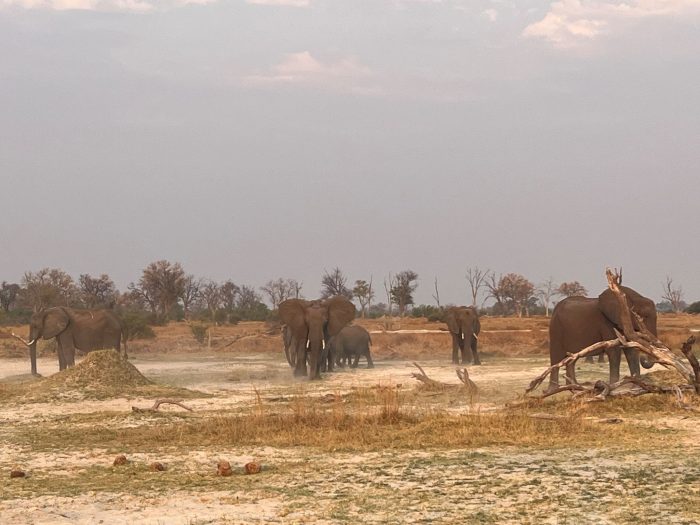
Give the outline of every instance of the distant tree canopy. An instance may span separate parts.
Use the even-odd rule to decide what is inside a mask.
[[[513,314],[520,318],[524,314],[529,315],[531,307],[537,303],[534,284],[520,274],[509,273],[496,279],[495,274],[489,275],[489,280],[486,285],[490,295],[496,302],[493,308],[494,312],[502,315]]]
[[[414,304],[413,294],[418,286],[418,274],[411,270],[405,270],[396,274],[392,280],[390,291],[392,300],[398,307],[400,316],[405,315],[408,306]]]
[[[356,298],[360,305],[360,314],[363,319],[366,316],[367,310],[374,296],[374,292],[372,288],[372,279],[368,282],[364,280],[356,280],[355,285],[352,291],[353,296]]]
[[[589,293],[584,286],[580,282],[576,281],[569,282],[564,282],[560,284],[557,290],[558,295],[565,297],[581,296],[585,296]]]
[[[155,316],[158,321],[163,322],[168,320],[169,313],[183,293],[187,276],[179,263],[172,263],[166,260],[161,260],[149,264],[143,271],[140,279],[137,284],[131,283],[128,289],[135,295],[141,298]]]
[[[87,274],[81,274],[79,277],[78,285],[81,302],[86,308],[107,307],[115,304],[118,297],[117,291],[114,283],[110,277],[106,274],[102,274],[98,277],[93,277]]]
[[[21,285],[14,283],[8,283],[4,280],[0,286],[0,306],[7,314],[16,303],[19,296],[21,289]]]
[[[22,282],[22,302],[29,308],[36,312],[49,307],[56,306],[70,306],[76,303],[78,298],[78,290],[71,276],[62,270],[54,268],[44,268],[36,272],[26,272],[23,277]]]

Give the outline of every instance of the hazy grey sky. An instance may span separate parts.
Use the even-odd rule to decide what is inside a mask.
[[[24,271],[57,266],[74,274],[108,272],[122,289],[149,262],[162,258],[178,261],[194,275],[258,285],[276,276],[303,279],[306,296],[317,296],[322,269],[340,266],[352,279],[373,277],[380,282],[389,272],[412,268],[421,276],[417,302],[431,302],[432,278],[439,277],[443,302],[466,302],[465,270],[472,265],[522,274],[537,284],[551,275],[557,281],[578,279],[596,294],[604,287],[604,265],[624,265],[626,283],[657,299],[667,273],[683,286],[688,300],[700,300],[698,224],[700,217],[700,0],[559,1],[441,0],[0,0],[0,174],[2,194],[0,279],[19,280]]]

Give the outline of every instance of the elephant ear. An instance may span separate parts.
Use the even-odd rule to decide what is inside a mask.
[[[290,329],[292,334],[297,335],[306,331],[305,311],[307,302],[299,299],[289,299],[280,303],[278,311],[279,316],[283,323],[287,325]]]
[[[459,333],[460,329],[457,323],[455,312],[455,308],[453,307],[447,309],[445,316],[445,321],[451,333]]]
[[[341,330],[355,318],[356,312],[356,308],[350,301],[345,298],[340,296],[336,296],[329,299],[325,302],[328,312],[327,334],[331,337],[337,335]]]
[[[70,318],[64,310],[60,308],[54,308],[47,310],[45,314],[44,313],[42,336],[45,339],[50,339],[56,337],[64,331],[65,331],[69,324]]]

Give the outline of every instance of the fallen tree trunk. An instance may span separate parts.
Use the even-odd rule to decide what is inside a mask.
[[[159,407],[163,404],[173,404],[181,407],[191,412],[194,410],[189,407],[184,405],[181,399],[174,399],[164,398],[162,399],[157,399],[152,407],[148,408],[141,408],[133,406],[131,411],[140,413],[145,412],[155,412],[159,411]]]

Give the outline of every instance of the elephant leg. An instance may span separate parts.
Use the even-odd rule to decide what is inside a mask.
[[[481,365],[481,362],[478,353],[478,340],[476,337],[472,336],[471,344],[471,348],[473,356],[473,361],[475,365]]]
[[[367,360],[367,369],[374,368],[374,365],[372,360],[371,355],[369,348],[368,348],[365,355]]]
[[[633,377],[637,377],[641,375],[640,362],[640,353],[638,350],[631,348],[624,348],[625,355],[629,368],[630,372]]]
[[[589,355],[585,357],[585,363],[594,363],[594,360],[592,355]]]
[[[619,381],[620,369],[621,355],[622,353],[620,349],[614,348],[610,350],[608,355],[609,359],[610,378],[609,380],[610,384],[614,383]]]
[[[598,363],[604,363],[605,361],[605,352],[601,352],[599,355],[598,359]]]
[[[299,377],[303,377],[307,376],[306,352],[305,341],[297,341],[295,351],[296,349],[295,368],[294,375]]]
[[[66,362],[64,352],[60,338],[56,338],[57,346],[57,353],[59,365],[59,370],[61,371],[66,369]]]
[[[575,363],[571,363],[567,365],[566,364],[567,380],[567,384],[577,384],[575,368]]]
[[[550,391],[558,387],[559,385],[559,368],[555,368],[550,374],[549,384],[547,389],[546,390],[546,391]]]
[[[358,352],[357,351],[354,355],[354,360],[352,365],[350,366],[353,368],[357,368],[359,363],[360,353]]]
[[[452,358],[452,363],[455,364],[459,364],[459,350],[460,350],[458,341],[459,335],[452,333],[452,341],[453,345]]]

